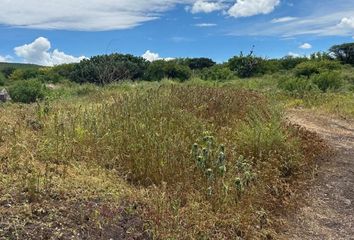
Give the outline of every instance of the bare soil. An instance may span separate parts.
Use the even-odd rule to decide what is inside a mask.
[[[290,122],[301,126],[307,130],[316,133],[322,138],[328,142],[330,146],[334,148],[335,154],[319,165],[317,176],[304,195],[305,204],[298,209],[295,213],[286,220],[286,229],[281,238],[288,239],[317,240],[343,239],[347,240],[354,239],[354,122],[348,120],[338,119],[332,116],[314,114],[310,111],[300,110],[293,110],[288,113],[288,118]]]

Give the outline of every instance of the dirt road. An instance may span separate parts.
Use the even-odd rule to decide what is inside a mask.
[[[318,176],[310,188],[305,197],[306,205],[298,210],[294,216],[290,217],[287,231],[283,237],[285,239],[320,240],[340,239],[347,240],[354,239],[354,122],[337,119],[327,116],[314,114],[308,111],[299,110],[295,110],[288,113],[288,117],[290,121],[306,128],[307,130],[315,132],[321,137],[328,141],[331,146],[335,149],[336,154],[321,165],[319,168]]]

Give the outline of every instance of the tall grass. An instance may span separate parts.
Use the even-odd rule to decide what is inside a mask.
[[[299,164],[306,165],[309,160],[301,149],[301,141],[291,128],[283,123],[281,110],[261,95],[252,91],[226,87],[204,86],[197,84],[173,84],[165,81],[161,84],[125,84],[117,86],[111,86],[99,90],[89,88],[89,96],[52,102],[46,102],[24,107],[12,106],[13,109],[1,109],[3,114],[11,112],[10,116],[1,118],[0,132],[4,139],[0,142],[2,150],[1,172],[6,175],[10,173],[21,177],[22,188],[31,193],[37,193],[43,191],[54,191],[57,182],[62,181],[73,185],[72,166],[85,164],[95,167],[101,171],[115,174],[132,185],[132,192],[142,188],[144,193],[137,193],[136,198],[145,204],[144,217],[150,221],[156,238],[165,239],[171,238],[190,239],[200,238],[213,239],[259,237],[267,235],[271,219],[268,215],[277,209],[277,204],[283,204],[284,197],[289,194],[289,184],[301,171]],[[29,194],[28,198],[35,198],[36,194]]]

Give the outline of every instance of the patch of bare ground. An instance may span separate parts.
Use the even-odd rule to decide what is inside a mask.
[[[152,239],[151,235],[145,231],[145,224],[138,214],[139,205],[135,203],[130,203],[124,202],[119,205],[112,203],[95,200],[79,201],[67,199],[52,199],[48,198],[38,203],[33,202],[31,203],[19,201],[15,202],[11,199],[0,201],[0,239],[26,239],[30,240],[45,239],[73,239],[77,240],[90,239],[122,239],[141,240]]]
[[[314,114],[310,111],[300,110],[293,110],[288,113],[288,118],[290,122],[299,125],[307,130],[315,133],[328,142],[330,146],[334,148],[335,154],[320,164],[317,175],[315,179],[304,195],[305,204],[298,209],[295,213],[288,217],[285,230],[281,238],[286,239],[305,239],[314,240],[341,239],[345,240],[354,239],[354,122],[349,120],[337,119],[331,116]]]

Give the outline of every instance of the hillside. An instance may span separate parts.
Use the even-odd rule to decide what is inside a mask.
[[[0,71],[5,68],[11,67],[12,68],[20,69],[37,68],[41,67],[41,66],[33,64],[16,63],[8,63],[0,62]]]

